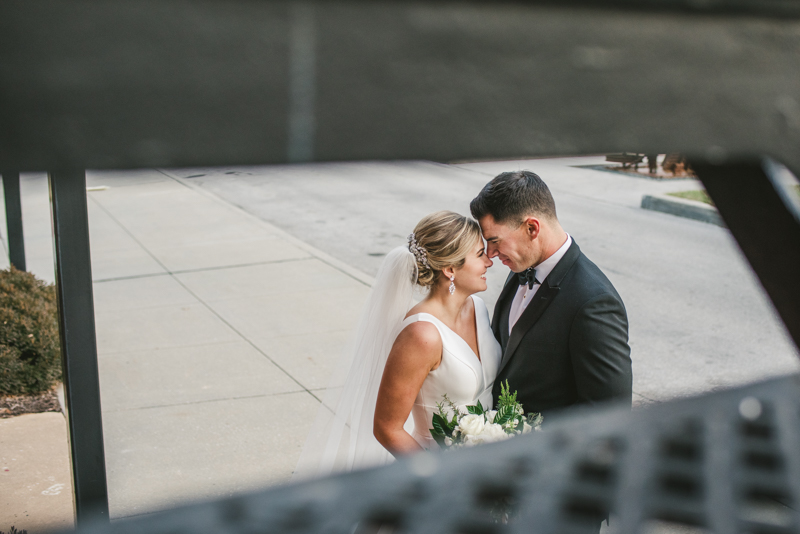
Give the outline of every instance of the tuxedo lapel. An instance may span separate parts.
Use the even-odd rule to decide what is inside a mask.
[[[580,255],[580,249],[573,239],[572,244],[563,257],[543,282],[531,301],[521,315],[513,327],[507,344],[504,348],[502,360],[498,371],[498,375],[512,358],[524,336],[536,323],[558,294],[561,282]]]
[[[527,332],[539,319],[558,293],[559,287],[551,287],[545,282],[538,290],[530,303],[523,312],[514,326],[511,331],[507,346],[505,348],[498,373],[504,368],[513,355],[523,337]]]
[[[508,340],[508,319],[510,306],[517,287],[519,287],[516,277],[516,273],[512,271],[507,278],[506,283],[497,301],[495,306],[491,325],[496,338],[500,343],[504,349]]]

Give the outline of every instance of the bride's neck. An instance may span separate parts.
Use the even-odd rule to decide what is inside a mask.
[[[439,319],[446,323],[452,324],[456,323],[470,295],[464,294],[457,290],[451,295],[446,287],[438,287],[433,290],[425,300],[431,309],[435,309],[438,313],[434,314]]]

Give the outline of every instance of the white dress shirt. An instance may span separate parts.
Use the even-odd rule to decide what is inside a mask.
[[[514,326],[540,287],[541,283],[534,283],[533,289],[529,289],[528,285],[520,285],[516,293],[510,309],[509,320],[509,336]],[[539,282],[543,282],[553,269],[563,257],[569,248],[572,242],[571,236],[567,233],[567,238],[565,242],[555,253],[535,267],[536,274],[536,278]]]

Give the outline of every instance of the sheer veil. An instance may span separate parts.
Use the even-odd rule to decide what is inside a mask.
[[[344,352],[324,396],[313,426],[307,438],[293,476],[293,480],[385,464],[393,458],[373,437],[373,419],[377,395],[388,354],[401,328],[403,320],[412,303],[417,272],[415,256],[404,245],[388,253],[378,272],[375,283],[367,299],[354,335]],[[404,428],[409,431],[414,427],[410,416]]]

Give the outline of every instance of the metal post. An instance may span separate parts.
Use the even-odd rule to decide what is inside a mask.
[[[87,521],[108,520],[108,503],[94,316],[85,171],[49,172],[49,181],[53,220],[57,290],[64,385],[72,465],[75,515],[79,526]]]
[[[800,265],[800,214],[788,197],[791,193],[778,180],[776,164],[768,158],[742,161],[730,161],[716,164],[702,161],[690,161],[691,166],[697,174],[770,298],[796,345],[800,348],[800,279],[797,275]]]
[[[8,240],[9,246],[9,260],[11,265],[22,271],[26,270],[22,220],[22,215],[20,191],[20,181],[19,172],[3,171],[2,174],[5,202]]]

